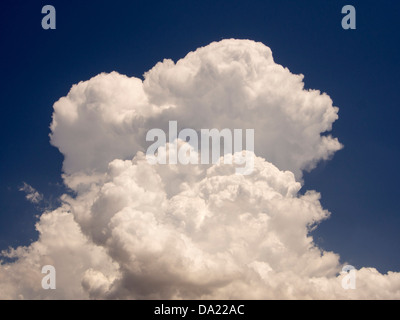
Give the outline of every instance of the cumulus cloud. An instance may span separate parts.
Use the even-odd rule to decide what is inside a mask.
[[[51,141],[64,155],[64,183],[75,192],[75,196],[63,195],[61,208],[43,213],[37,225],[40,238],[29,246],[2,252],[7,257],[16,258],[16,262],[0,264],[1,299],[25,298],[168,299],[192,298],[227,299],[400,298],[400,274],[393,272],[383,275],[373,268],[357,269],[357,290],[344,290],[341,285],[339,254],[322,250],[314,244],[310,231],[331,214],[320,205],[320,194],[312,190],[300,195],[302,171],[312,169],[318,161],[331,157],[341,146],[337,139],[327,135],[336,119],[338,111],[329,96],[316,90],[304,90],[303,75],[295,75],[273,61],[271,49],[262,44],[247,40],[230,39],[214,43],[190,53],[176,63],[166,59],[146,73],[143,81],[116,73],[102,74],[73,86],[68,94],[54,104]],[[246,176],[235,174],[235,166],[221,163],[212,165],[150,164],[144,154],[147,147],[145,133],[152,128],[160,128],[168,132],[169,120],[176,120],[180,129],[225,128],[255,128],[254,172]],[[57,272],[57,290],[42,290],[40,268],[47,264],[55,265]]]
[[[168,133],[168,121],[177,120],[179,129],[187,128],[246,129],[251,128],[255,130],[255,152],[283,170],[290,170],[299,178],[303,169],[312,169],[320,159],[327,159],[342,146],[337,139],[323,133],[331,130],[332,124],[338,117],[338,108],[333,106],[332,101],[328,95],[317,90],[304,90],[303,75],[292,74],[289,70],[274,62],[271,50],[263,44],[247,40],[226,40],[214,43],[190,53],[176,63],[168,59],[161,62],[144,75],[144,81],[115,73],[102,74],[73,86],[67,96],[54,103],[51,142],[65,155],[64,170],[68,175],[77,172],[104,172],[109,162],[115,159],[132,159],[137,151],[144,151],[147,147],[145,135],[150,128],[160,128]]]
[[[64,205],[56,210],[42,214],[36,227],[40,235],[38,240],[27,247],[20,247],[3,252],[3,256],[10,258],[18,258],[14,263],[1,263],[0,268],[0,281],[1,287],[0,298],[5,299],[53,299],[72,298],[84,299],[87,295],[82,286],[82,281],[86,273],[90,272],[89,266],[101,269],[105,275],[114,276],[117,271],[117,266],[104,252],[104,248],[96,246],[84,236],[70,213],[68,206]],[[44,276],[41,272],[43,265],[53,265],[57,272],[57,290],[42,290],[41,281]]]

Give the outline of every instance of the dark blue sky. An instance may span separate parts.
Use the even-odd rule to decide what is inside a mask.
[[[397,169],[400,158],[398,137],[400,137],[398,96],[400,84],[400,4],[392,0],[376,1],[323,1],[319,0],[295,1],[117,1],[26,1],[15,0],[0,2],[0,91],[1,122],[0,177],[0,250],[9,246],[26,245],[37,237],[34,224],[40,211],[24,199],[24,194],[17,189],[25,181],[43,193],[47,199],[55,204],[57,198],[63,191],[61,176],[62,155],[49,144],[49,129],[53,103],[68,92],[72,84],[88,79],[101,72],[117,71],[123,74],[140,77],[156,63],[165,58],[177,60],[198,47],[225,38],[245,38],[263,42],[272,49],[275,60],[295,73],[304,73],[306,87],[327,92],[340,109],[338,121],[334,124],[333,133],[345,146],[332,160],[321,164],[311,174],[306,174],[304,190],[314,189],[322,193],[322,206],[332,212],[331,218],[321,224],[313,234],[317,243],[327,250],[332,250],[340,254],[342,259],[357,267],[374,266],[382,272],[389,270],[400,271],[400,238],[398,231],[400,224],[400,175]],[[341,8],[348,3],[354,5],[357,11],[357,29],[344,31],[341,27]],[[48,3],[57,9],[57,30],[43,30],[41,26],[41,8]]]

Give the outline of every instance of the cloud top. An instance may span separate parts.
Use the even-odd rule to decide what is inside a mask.
[[[342,146],[337,139],[325,134],[332,129],[332,124],[338,117],[338,108],[333,106],[332,101],[328,95],[317,90],[304,90],[303,75],[294,75],[289,70],[274,62],[271,50],[263,44],[247,40],[230,39],[212,43],[191,53],[176,63],[168,59],[158,63],[144,75],[144,80],[126,77],[115,72],[102,74],[73,86],[68,95],[55,103],[53,116],[51,142],[65,155],[64,168],[65,173],[105,171],[109,162],[115,159],[131,159],[139,151],[144,151],[148,146],[144,137],[150,128],[160,128],[168,133],[168,121],[176,120],[181,129],[190,128],[197,130],[204,128],[255,129],[255,153],[273,163],[280,169],[293,171],[300,178],[302,169],[312,169],[320,159],[327,159]]]

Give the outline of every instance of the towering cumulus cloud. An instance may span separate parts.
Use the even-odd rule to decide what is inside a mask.
[[[21,247],[2,253],[16,262],[0,264],[0,298],[79,298],[113,299],[184,298],[236,299],[299,298],[400,298],[400,274],[391,272],[384,276],[372,268],[357,269],[357,289],[345,290],[341,284],[339,256],[335,253],[323,251],[314,244],[309,231],[330,215],[321,207],[318,193],[312,190],[300,195],[302,171],[312,169],[318,161],[330,158],[341,146],[337,139],[327,135],[338,116],[329,96],[316,90],[304,90],[303,75],[296,75],[274,62],[271,50],[263,44],[247,40],[224,40],[196,50],[177,62],[165,59],[144,75],[144,81],[115,73],[102,74],[73,86],[68,94],[54,104],[51,141],[64,155],[64,182],[76,195],[62,197],[63,205],[56,210],[43,213],[37,224],[40,238],[28,247]],[[251,175],[235,175],[235,166],[222,163],[210,165],[150,164],[146,159],[146,134],[150,129],[159,128],[167,132],[170,120],[176,120],[180,129],[224,128],[255,129],[255,162]],[[41,266],[51,264],[57,269],[57,290],[43,290],[41,286]]]

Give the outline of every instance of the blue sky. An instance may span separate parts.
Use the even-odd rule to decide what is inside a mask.
[[[0,184],[0,249],[28,244],[38,236],[33,225],[41,211],[26,200],[18,189],[25,181],[41,192],[51,204],[57,205],[57,197],[64,192],[61,176],[62,156],[57,149],[50,145],[48,136],[53,103],[68,92],[72,84],[91,78],[101,72],[117,71],[126,75],[140,77],[156,63],[167,57],[176,61],[194,49],[225,38],[251,39],[262,42],[272,49],[275,60],[295,73],[305,74],[305,86],[327,92],[340,109],[339,120],[334,123],[333,133],[344,145],[344,149],[337,152],[332,160],[320,164],[317,169],[306,175],[303,190],[314,189],[322,193],[322,205],[333,215],[313,232],[316,241],[325,249],[340,253],[341,259],[357,267],[374,266],[381,272],[400,270],[399,244],[400,208],[398,200],[400,176],[397,168],[400,157],[398,142],[399,133],[398,90],[400,83],[400,65],[397,60],[400,52],[399,26],[400,5],[393,1],[218,1],[142,1],[49,1],[16,1],[1,3],[0,18],[1,121]],[[57,11],[57,29],[44,31],[41,27],[41,8],[46,4],[53,4]],[[346,4],[353,4],[357,11],[357,29],[344,31],[341,27],[341,8]]]

